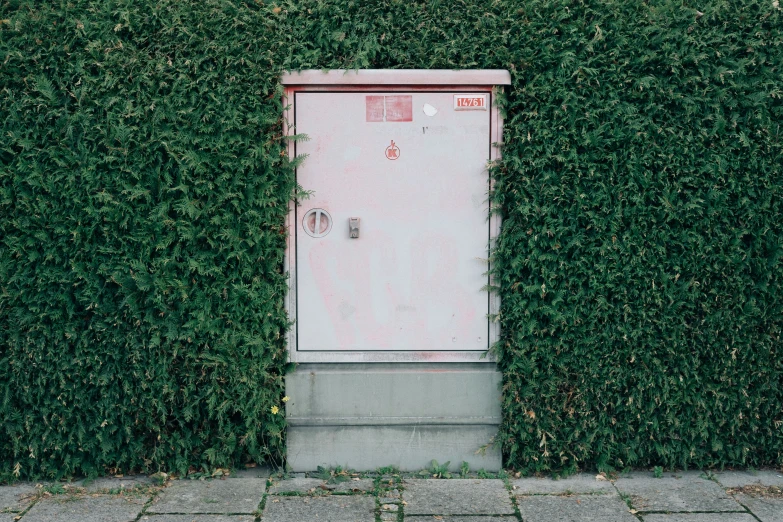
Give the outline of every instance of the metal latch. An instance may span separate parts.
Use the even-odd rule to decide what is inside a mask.
[[[351,217],[349,220],[349,238],[359,238],[360,224],[360,218],[356,217],[357,218]]]

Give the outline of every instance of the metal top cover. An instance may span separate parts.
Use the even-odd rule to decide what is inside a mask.
[[[281,80],[282,85],[511,85],[510,73],[506,70],[455,70],[433,69],[429,70],[417,69],[383,69],[341,70],[307,70],[283,73]]]

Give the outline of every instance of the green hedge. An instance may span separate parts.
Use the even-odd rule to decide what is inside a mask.
[[[381,1],[77,0],[54,2],[0,0],[0,417],[0,478],[92,474],[108,470],[211,469],[252,460],[279,461],[284,451],[281,377],[285,371],[285,205],[295,190],[281,135],[280,72],[306,68],[506,68],[514,80],[502,101],[506,116],[504,160],[493,169],[504,226],[493,260],[502,300],[503,341],[496,348],[505,377],[502,443],[508,466],[530,472],[596,467],[765,465],[783,463],[783,100],[783,12],[770,0],[685,4],[673,1]]]
[[[282,270],[285,237],[284,220],[294,181],[280,140],[282,107],[277,79],[264,56],[274,35],[259,9],[235,8],[228,3],[130,2],[22,3],[17,9],[5,4],[1,40],[2,178],[0,236],[0,348],[0,416],[0,469],[7,474],[17,466],[21,476],[103,472],[112,468],[139,470],[213,468],[247,460],[278,459],[283,446],[284,418],[270,409],[281,404],[287,322],[283,302],[287,282]]]

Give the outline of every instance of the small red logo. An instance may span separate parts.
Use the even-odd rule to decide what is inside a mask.
[[[398,159],[400,154],[400,150],[397,146],[393,140],[391,140],[391,145],[386,148],[385,153],[386,157],[390,160],[394,160]]]

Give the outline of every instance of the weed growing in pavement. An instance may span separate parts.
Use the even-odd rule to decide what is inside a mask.
[[[501,470],[496,473],[492,472],[488,472],[482,468],[482,469],[478,470],[477,474],[478,478],[483,479],[506,479],[510,476],[508,474],[505,470]]]
[[[738,494],[743,494],[754,498],[777,499],[783,499],[783,487],[773,486],[767,486],[759,484],[754,484],[736,488],[730,488],[726,490],[726,492],[733,495]]]
[[[450,460],[441,465],[436,461],[438,460],[432,459],[430,467],[428,471],[432,478],[447,479],[453,478],[451,474],[448,470],[450,464]]]
[[[703,472],[698,476],[703,479],[717,482],[716,476],[715,475],[712,471],[708,470],[707,470]]]
[[[48,484],[42,487],[40,491],[44,494],[53,495],[63,495],[68,493],[72,489],[59,483],[54,483],[52,484]]]
[[[316,472],[311,475],[314,477],[323,480],[328,484],[338,484],[350,480],[353,472],[349,470],[345,470],[340,466],[335,467],[334,469],[318,466]]]

